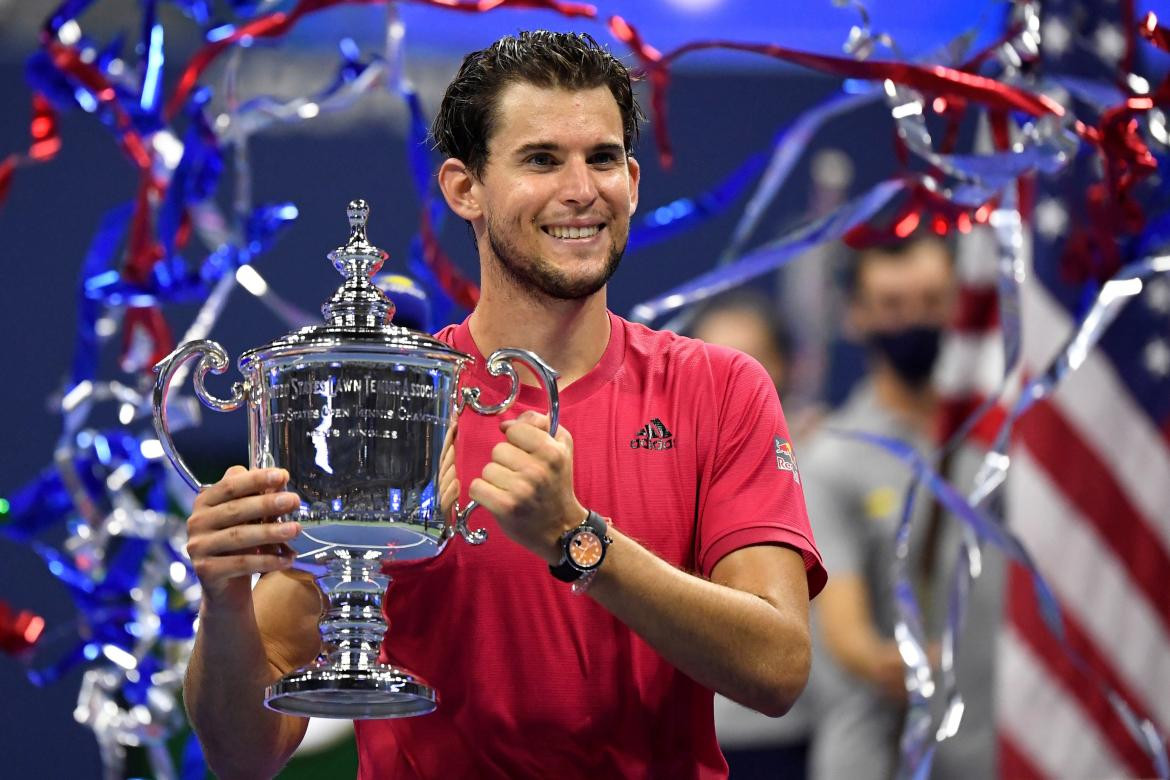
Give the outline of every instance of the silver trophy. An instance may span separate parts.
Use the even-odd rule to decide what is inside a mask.
[[[286,468],[290,476],[288,489],[299,494],[301,506],[278,520],[300,522],[303,531],[291,542],[298,567],[312,572],[328,604],[319,624],[324,650],[315,662],[282,678],[265,691],[265,705],[274,710],[300,716],[364,719],[414,716],[432,711],[438,702],[435,688],[410,671],[378,662],[386,627],[381,602],[391,579],[383,564],[436,557],[456,533],[475,546],[486,541],[486,531],[469,529],[468,519],[475,502],[444,517],[439,508],[438,476],[442,445],[453,417],[468,407],[480,414],[497,414],[512,406],[521,386],[512,360],[526,364],[541,381],[548,396],[551,432],[556,433],[559,405],[555,371],[532,352],[500,348],[487,359],[488,372],[511,379],[510,394],[496,405],[482,405],[479,388],[459,388],[460,373],[474,358],[428,335],[391,324],[395,305],[370,280],[388,256],[366,240],[367,204],[359,199],[348,205],[350,241],[327,255],[346,280],[322,310],[326,323],[302,329],[240,355],[238,368],[245,381],[234,383],[230,399],[212,396],[204,385],[207,372],[222,374],[230,361],[220,344],[204,339],[183,344],[157,365],[153,402],[154,422],[162,447],[180,475],[197,491],[207,487],[195,477],[175,448],[167,423],[167,394],[173,379],[191,357],[200,356],[194,372],[195,394],[210,408],[227,413],[247,404],[250,466]]]

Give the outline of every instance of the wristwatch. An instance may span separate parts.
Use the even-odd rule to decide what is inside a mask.
[[[550,564],[550,573],[559,580],[571,583],[579,583],[584,580],[591,579],[603,562],[608,546],[612,541],[607,535],[607,521],[591,509],[586,518],[580,525],[565,532],[560,539],[562,554],[561,560],[556,564]]]

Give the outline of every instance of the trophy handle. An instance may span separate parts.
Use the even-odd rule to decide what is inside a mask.
[[[507,375],[512,383],[508,396],[500,403],[490,406],[481,405],[479,401],[480,388],[463,388],[456,412],[461,413],[467,404],[477,413],[487,415],[499,414],[509,408],[518,396],[520,388],[519,377],[511,361],[515,360],[525,364],[536,374],[545,389],[549,404],[549,436],[555,436],[558,429],[559,417],[559,394],[556,381],[559,373],[533,352],[514,348],[503,348],[492,353],[487,360],[487,370],[493,376]],[[470,530],[467,521],[469,516],[479,505],[474,499],[464,509],[455,504],[455,529],[470,544],[479,545],[485,542],[488,536],[486,529]]]
[[[172,379],[190,358],[196,355],[203,355],[196,366],[193,382],[197,397],[207,406],[218,411],[229,412],[238,409],[246,399],[247,389],[245,383],[237,382],[233,384],[231,398],[227,400],[216,398],[207,391],[204,384],[206,374],[210,371],[216,374],[223,374],[229,363],[227,354],[219,344],[210,340],[194,340],[180,346],[154,366],[156,376],[152,406],[154,426],[163,450],[182,478],[197,492],[209,486],[198,480],[178,452],[170,433],[167,416],[167,397]]]

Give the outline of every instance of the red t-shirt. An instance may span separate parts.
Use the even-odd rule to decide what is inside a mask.
[[[486,527],[489,541],[475,548],[456,537],[438,558],[394,566],[385,609],[390,626],[383,652],[437,688],[438,710],[422,717],[356,722],[361,778],[610,777],[718,778],[728,774],[713,728],[712,693],[667,663],[656,651],[598,604],[550,576],[546,563],[506,538],[488,511],[479,509],[470,516],[471,528]],[[827,577],[813,540],[780,403],[764,369],[741,353],[629,323],[611,314],[611,338],[597,367],[561,392],[561,424],[574,435],[574,491],[582,504],[611,519],[615,527],[673,565],[708,577],[722,556],[751,544],[782,543],[802,551],[812,596],[821,590]],[[469,485],[490,459],[491,448],[502,439],[499,417],[479,416],[467,408],[460,417],[456,457],[465,504]],[[460,385],[481,387],[484,404],[503,399],[508,379],[489,375],[466,322],[444,329],[438,337],[476,358]],[[507,419],[527,409],[546,410],[543,389],[524,385]]]

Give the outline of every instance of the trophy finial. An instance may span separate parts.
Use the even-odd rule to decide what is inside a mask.
[[[378,328],[387,323],[393,315],[394,305],[379,288],[370,281],[370,277],[377,272],[388,257],[386,252],[368,242],[367,225],[370,209],[368,202],[360,198],[349,201],[346,211],[350,228],[348,242],[327,255],[335,268],[346,280],[322,310],[324,317],[333,324],[349,324],[362,323]]]
[[[347,216],[350,228],[350,238],[349,242],[351,245],[358,244],[364,245],[368,244],[366,229],[370,210],[368,203],[363,199],[358,198],[349,202],[347,209]]]

